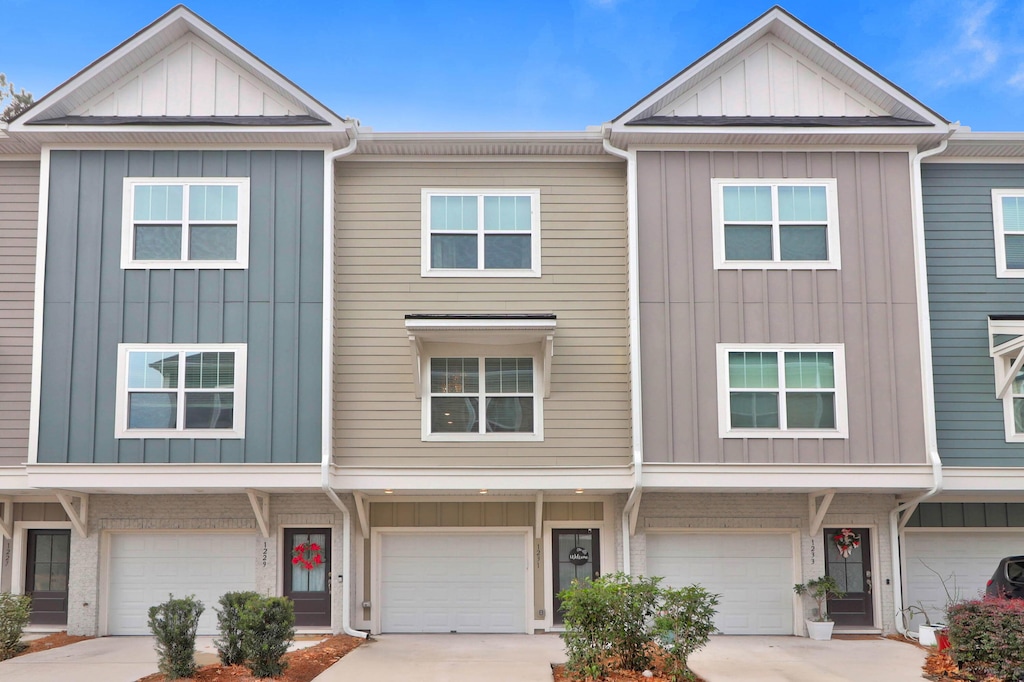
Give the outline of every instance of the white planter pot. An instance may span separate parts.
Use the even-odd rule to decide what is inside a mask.
[[[817,621],[805,620],[806,625],[809,638],[813,640],[826,641],[831,639],[834,623],[833,621]]]
[[[923,625],[919,626],[919,643],[924,646],[937,646],[936,632],[946,628],[946,625],[939,623],[932,625]]]

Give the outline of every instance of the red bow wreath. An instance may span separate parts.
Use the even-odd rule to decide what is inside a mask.
[[[300,543],[293,548],[293,553],[292,564],[296,566],[300,566],[310,571],[324,563],[321,548],[317,543],[311,543],[307,545],[304,543]]]
[[[860,546],[861,542],[861,537],[850,529],[843,529],[831,537],[843,558],[849,558],[852,551]]]

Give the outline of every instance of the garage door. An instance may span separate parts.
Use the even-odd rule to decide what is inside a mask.
[[[381,630],[386,633],[526,633],[526,584],[527,562],[524,535],[519,533],[393,534],[381,534]]]
[[[905,556],[906,604],[922,603],[933,621],[943,619],[942,612],[947,600],[943,579],[951,593],[963,599],[975,598],[983,593],[987,582],[995,572],[999,559],[1009,555],[1024,554],[1024,532],[955,531],[915,532],[908,529],[905,535]],[[910,628],[915,631],[923,619],[916,616]]]
[[[680,587],[696,583],[721,596],[715,623],[718,630],[726,634],[783,635],[793,634],[793,560],[792,537],[788,534],[773,534],[647,533],[647,574],[662,577],[668,586]]]
[[[217,634],[215,606],[225,591],[255,590],[255,573],[256,539],[254,535],[201,533],[189,534],[170,533],[136,534],[111,534],[109,569],[108,630],[110,635],[148,635],[148,608],[167,600],[169,594],[179,597],[194,595],[206,606],[199,623],[198,634]]]

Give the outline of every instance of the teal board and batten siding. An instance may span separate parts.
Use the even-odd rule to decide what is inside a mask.
[[[1020,503],[924,503],[920,504],[908,522],[907,527],[949,528],[1024,527],[1024,504]]]
[[[321,448],[323,276],[323,153],[319,151],[53,151],[50,160],[38,462],[211,463],[319,462]],[[121,343],[246,343],[248,354],[245,439],[114,439],[117,345]],[[251,185],[249,266],[247,270],[124,270],[120,269],[123,177],[247,177]]]
[[[1024,315],[1024,279],[997,279],[991,189],[996,188],[1024,188],[1024,165],[1002,164],[927,164],[922,168],[928,283],[930,306],[938,447],[945,466],[1024,466],[1024,443],[1006,443],[1002,401],[996,399],[993,361],[989,356],[987,329],[989,315]]]

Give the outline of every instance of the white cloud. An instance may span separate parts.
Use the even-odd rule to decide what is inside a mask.
[[[1013,75],[1006,81],[1006,85],[1024,91],[1024,65],[1021,65]]]

